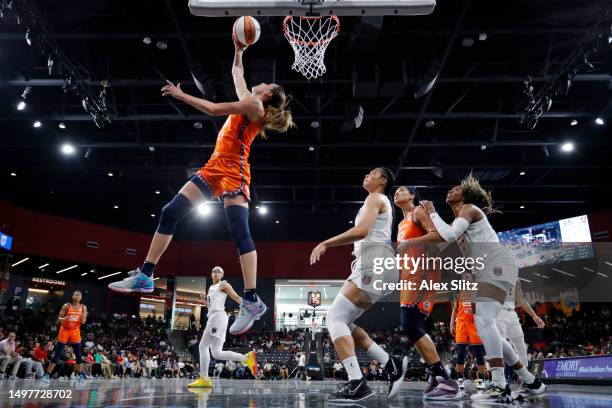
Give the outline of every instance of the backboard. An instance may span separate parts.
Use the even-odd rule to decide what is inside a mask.
[[[189,0],[189,7],[192,15],[213,17],[230,16],[241,16],[245,15],[256,16],[314,16],[335,15],[339,16],[362,15],[424,15],[432,13],[436,4],[435,0]]]

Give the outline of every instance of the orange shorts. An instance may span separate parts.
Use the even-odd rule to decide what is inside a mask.
[[[433,309],[435,303],[432,301],[420,301],[415,305],[418,307],[419,311],[427,316],[429,316],[431,312]],[[401,302],[401,307],[412,307],[416,304],[413,302]]]
[[[58,338],[58,342],[66,344],[80,343],[81,341],[80,328],[71,329],[67,329],[63,327],[60,327]]]
[[[195,175],[201,181],[209,188],[212,194],[212,199],[222,198],[228,196],[236,196],[240,194],[244,195],[246,199],[250,201],[250,192],[249,187],[251,178],[250,171],[250,165],[246,159],[241,160],[239,155],[227,155],[214,153],[209,160]]]
[[[456,320],[455,335],[455,343],[476,344],[482,344],[482,340],[479,338],[476,326],[474,320],[471,319],[467,320],[460,319]]]

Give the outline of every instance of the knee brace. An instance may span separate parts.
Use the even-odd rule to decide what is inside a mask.
[[[181,194],[177,194],[173,199],[162,208],[159,224],[157,230],[158,233],[166,235],[173,235],[175,231],[178,221],[194,208],[188,198]]]
[[[467,345],[465,344],[456,344],[456,364],[459,365],[464,365]]]
[[[416,305],[412,307],[401,307],[400,315],[401,319],[401,326],[404,332],[413,344],[415,343],[427,334],[425,330],[425,322],[426,316],[422,313],[420,311]]]
[[[238,249],[240,255],[246,254],[255,250],[255,246],[250,233],[248,221],[248,208],[238,205],[231,205],[225,209],[226,214],[226,218],[231,239],[232,239]]]
[[[475,344],[477,345],[472,345],[471,344],[470,349],[476,361],[477,365],[483,365],[485,364],[485,360],[484,355],[485,357],[484,347],[483,345]]]
[[[70,345],[72,346],[74,351],[76,364],[81,364],[82,362],[82,344],[80,343],[75,343]]]
[[[339,293],[332,304],[326,315],[326,322],[331,339],[334,341],[338,338],[344,336],[351,336],[352,332],[356,326],[352,324],[364,311],[355,305],[341,293]]]

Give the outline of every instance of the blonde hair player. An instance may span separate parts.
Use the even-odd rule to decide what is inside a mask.
[[[130,273],[129,278],[108,285],[114,291],[128,293],[133,292],[150,293],[154,290],[153,273],[156,265],[172,240],[178,222],[199,204],[211,199],[223,199],[230,236],[238,249],[244,282],[244,296],[238,317],[230,328],[230,333],[236,335],[248,331],[254,322],[266,312],[267,307],[256,294],[257,254],[249,229],[250,166],[248,161],[251,145],[257,136],[266,137],[266,131],[285,132],[293,126],[292,115],[287,106],[288,100],[282,87],[277,84],[262,83],[249,90],[245,81],[242,60],[244,45],[234,41],[235,49],[232,75],[239,102],[215,103],[184,93],[179,84],[175,85],[169,81],[161,90],[163,95],[175,98],[211,116],[229,115],[218,135],[214,152],[206,164],[184,185],[176,196],[162,209],[158,227],[143,265]]]
[[[199,344],[200,364],[200,377],[195,381],[189,384],[188,387],[205,388],[212,388],[212,382],[208,375],[211,352],[214,360],[226,360],[243,362],[249,369],[254,378],[256,373],[256,356],[254,350],[246,354],[241,354],[229,351],[223,351],[222,348],[225,341],[228,322],[228,316],[225,310],[225,303],[227,296],[241,305],[243,299],[237,294],[229,283],[223,280],[224,272],[221,267],[215,266],[212,270],[211,278],[213,283],[209,288],[208,293],[202,292],[202,299],[204,306],[208,308],[208,320]]]
[[[525,397],[545,393],[546,386],[522,365],[516,352],[507,340],[501,336],[496,323],[508,292],[515,286],[518,278],[518,263],[514,256],[501,246],[498,236],[487,219],[487,215],[495,211],[491,194],[482,188],[478,180],[470,174],[447,193],[446,202],[451,208],[455,217],[452,225],[448,225],[437,213],[432,202],[423,200],[420,205],[427,211],[441,237],[447,242],[453,242],[463,235],[466,246],[465,256],[486,259],[482,270],[476,271],[478,286],[476,297],[475,321],[479,336],[482,340],[491,369],[492,380],[487,388],[471,396],[472,400],[478,401],[487,400],[496,400],[502,402],[512,402],[518,395],[510,390],[504,374],[504,363],[512,366],[524,384],[520,396]]]
[[[355,345],[365,350],[384,367],[389,383],[388,397],[392,398],[398,393],[403,382],[408,363],[408,358],[401,359],[391,356],[372,340],[365,331],[354,323],[367,309],[390,292],[377,284],[396,283],[399,275],[396,269],[387,270],[379,274],[373,270],[373,262],[375,258],[395,258],[395,252],[391,245],[391,230],[393,222],[393,209],[389,197],[394,181],[393,173],[388,168],[375,168],[366,175],[362,184],[368,195],[358,213],[352,228],[317,245],[313,250],[310,257],[310,265],[318,262],[327,249],[336,246],[353,244],[355,259],[351,266],[351,274],[347,279],[326,315],[326,324],[339,359],[345,367],[349,381],[341,386],[336,393],[329,396],[329,401],[335,403],[350,403],[365,399],[373,395],[374,391],[368,386],[359,366],[355,351]]]

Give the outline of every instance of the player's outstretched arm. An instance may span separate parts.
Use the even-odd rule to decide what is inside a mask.
[[[244,71],[242,59],[243,54],[245,47],[242,45],[233,37],[233,40],[235,48],[235,52],[234,59],[232,67],[232,75],[235,88],[238,99],[242,100],[251,96],[244,78]]]
[[[220,290],[227,294],[229,297],[237,303],[240,304],[242,303],[242,297],[237,294],[231,285],[227,282],[223,282],[220,287]]]

